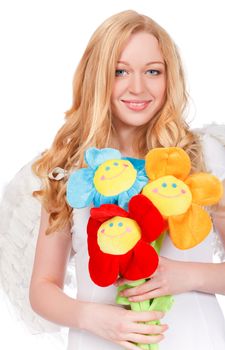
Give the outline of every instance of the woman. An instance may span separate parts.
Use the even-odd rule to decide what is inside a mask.
[[[68,173],[84,166],[84,151],[90,147],[113,147],[119,149],[124,156],[143,158],[151,148],[157,147],[180,146],[189,154],[192,161],[192,173],[205,169],[200,139],[190,131],[183,118],[187,97],[182,67],[177,48],[165,30],[149,18],[132,11],[126,11],[108,18],[94,33],[78,66],[74,79],[73,103],[71,108],[66,114],[66,122],[57,134],[52,146],[33,166],[36,173],[43,181],[43,190],[36,193],[41,199],[43,205],[40,229],[30,289],[30,301],[34,310],[48,320],[70,327],[68,349],[138,349],[135,343],[152,344],[161,341],[167,325],[147,325],[142,322],[160,319],[164,314],[157,312],[139,312],[129,311],[115,305],[116,286],[102,288],[95,285],[91,280],[87,269],[88,259],[86,236],[86,227],[91,208],[76,209],[72,212],[65,199],[66,185],[66,177],[60,176],[61,181],[55,181],[56,170],[51,170],[59,167]],[[166,318],[169,329],[160,345],[161,350],[174,348],[191,349],[223,349],[225,344],[224,320],[213,293],[225,293],[225,267],[223,263],[215,265],[209,263],[211,252],[211,235],[203,243],[187,252],[179,251],[166,240],[161,251],[162,257],[158,268],[150,281],[138,287],[123,292],[135,301],[168,294],[179,294],[175,299],[175,305]],[[75,251],[76,270],[78,287],[76,300],[63,293],[64,275],[72,246]],[[214,220],[223,237],[225,233],[223,226],[224,208],[222,203],[217,210],[223,213]],[[210,310],[211,320],[205,315]],[[118,285],[125,281],[119,280]]]

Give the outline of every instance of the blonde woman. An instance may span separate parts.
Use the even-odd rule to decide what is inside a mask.
[[[147,325],[142,322],[161,319],[164,315],[159,312],[136,312],[126,310],[115,304],[116,286],[102,288],[95,285],[91,280],[87,269],[88,257],[86,238],[86,227],[90,212],[90,208],[71,210],[65,199],[67,176],[71,171],[84,166],[84,151],[93,146],[100,148],[111,147],[119,149],[124,156],[143,158],[150,149],[157,147],[178,146],[183,148],[189,155],[192,161],[192,173],[205,169],[202,147],[199,137],[190,131],[184,120],[184,115],[187,99],[183,70],[178,50],[166,31],[150,18],[132,11],[125,11],[109,18],[97,29],[90,40],[74,76],[72,108],[66,113],[66,121],[57,134],[51,148],[33,165],[34,172],[43,180],[43,189],[35,194],[41,199],[42,207],[40,230],[30,288],[30,301],[33,309],[43,317],[55,323],[69,327],[68,350],[101,350],[138,349],[135,343],[151,344],[160,342],[160,350],[178,349],[187,350],[203,349],[208,350],[221,350],[225,348],[225,326],[222,314],[215,297],[215,293],[225,294],[225,263],[211,264],[211,235],[199,246],[188,251],[178,251],[166,238],[162,251],[159,267],[151,280],[138,287],[127,290],[124,294],[135,301],[175,293],[175,305],[162,321],[162,325]],[[77,283],[77,296],[69,297],[63,292],[64,278],[72,247],[75,252]],[[215,213],[215,224],[225,241],[224,216],[224,205],[222,202]],[[53,177],[57,175],[57,166],[64,170],[64,174],[59,173],[56,181]],[[212,141],[216,153],[221,144]],[[119,279],[118,284],[125,282]]]

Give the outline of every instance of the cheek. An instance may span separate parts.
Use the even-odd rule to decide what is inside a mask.
[[[127,90],[128,82],[128,80],[124,79],[119,80],[119,79],[115,81],[114,84],[112,92],[112,97],[111,95],[112,104],[114,100],[116,100],[121,97],[124,92],[125,91]]]
[[[159,77],[161,78],[154,80],[156,81],[151,81],[149,84],[149,89],[154,96],[161,99],[162,101],[163,102],[164,102],[166,93],[166,80],[164,76]]]

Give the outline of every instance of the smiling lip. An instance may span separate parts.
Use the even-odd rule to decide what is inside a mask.
[[[124,236],[127,232],[131,232],[132,231],[128,228],[126,228],[125,231],[124,231],[120,233],[115,234],[111,234],[104,232],[104,233],[102,232],[100,233],[108,237],[112,237],[112,238],[116,237],[120,237]]]
[[[173,195],[164,195],[160,193],[156,193],[162,197],[167,198],[176,198],[180,196],[181,196],[181,194]]]
[[[136,111],[141,111],[147,108],[149,104],[152,101],[148,100],[120,100],[130,109]]]
[[[111,180],[111,179],[119,177],[123,172],[127,169],[128,165],[124,164],[123,163],[124,169],[121,170],[118,174],[111,177],[106,178],[103,174],[103,176],[101,176],[100,180]]]

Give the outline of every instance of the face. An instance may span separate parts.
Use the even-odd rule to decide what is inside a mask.
[[[119,122],[129,126],[140,126],[146,124],[151,120],[164,104],[166,87],[166,79],[165,64],[157,39],[151,34],[144,32],[140,32],[132,35],[123,50],[117,64],[115,75],[115,81],[111,98],[112,110],[115,122]]]
[[[105,253],[116,255],[120,255],[125,254],[134,247],[141,237],[141,232],[140,228],[137,223],[133,220],[129,218],[121,217],[117,216],[103,223],[98,230],[97,237],[98,244],[101,250]]]
[[[95,173],[94,180],[94,184],[98,192],[106,196],[113,196],[118,194],[129,189],[134,183],[136,179],[137,172],[129,161],[125,160],[109,160],[100,165]]]
[[[182,181],[173,176],[165,176],[151,182],[144,187],[142,192],[145,196],[151,200],[161,213],[163,215],[167,217],[169,216],[182,214],[186,212],[190,206],[192,201],[192,195],[187,185]]]

